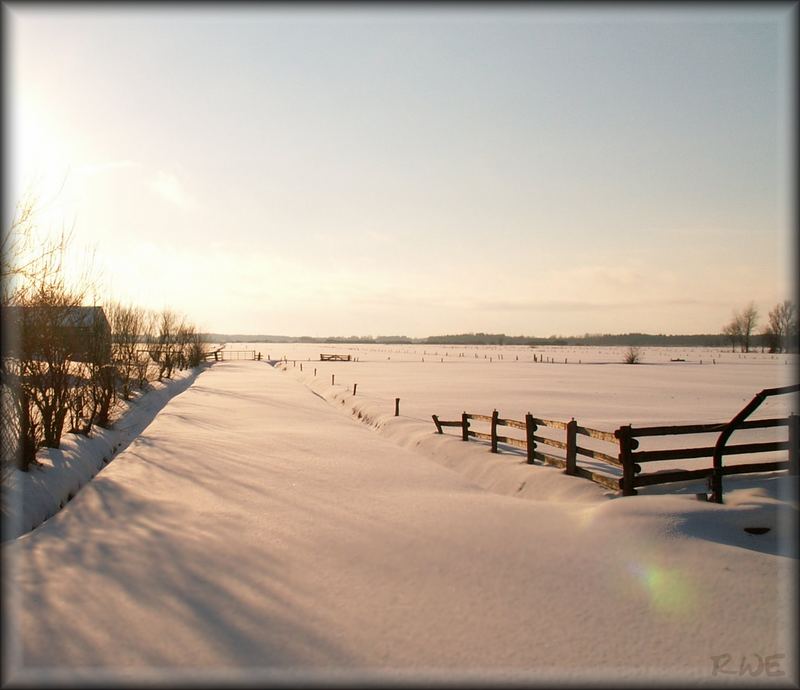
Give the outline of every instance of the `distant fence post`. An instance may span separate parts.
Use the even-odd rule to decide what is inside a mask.
[[[469,434],[468,432],[469,428],[469,424],[468,415],[465,411],[462,414],[462,441],[467,442],[469,438]]]
[[[615,437],[619,440],[619,453],[618,458],[623,470],[623,476],[621,485],[623,496],[629,496],[636,495],[637,492],[633,485],[633,481],[635,473],[635,466],[631,454],[634,440],[631,435],[631,425],[626,425],[621,427],[614,432]]]
[[[525,416],[526,428],[527,464],[534,464],[534,456],[536,444],[534,437],[535,431],[537,430],[537,426],[534,421],[533,417],[529,411]]]
[[[437,429],[437,433],[442,434],[443,432],[442,427],[439,421],[438,416],[434,414],[432,417]]]
[[[331,385],[334,385],[335,378],[335,374],[332,374],[331,377]]]
[[[353,388],[353,393],[354,397],[356,395],[357,383],[354,383]],[[302,368],[302,363],[301,366]]]
[[[498,452],[497,427],[497,423],[499,414],[497,410],[495,409],[492,414],[491,427],[491,452],[496,453]]]
[[[800,417],[794,413],[789,416],[788,432],[789,450],[789,474],[794,475],[798,475],[798,456],[800,453]]]
[[[575,475],[577,463],[577,421],[573,418],[567,423],[566,432],[566,460],[565,473],[569,475]]]
[[[395,415],[393,416],[399,416],[399,408],[400,398],[395,398]]]

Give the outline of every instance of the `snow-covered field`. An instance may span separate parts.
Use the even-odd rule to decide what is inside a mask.
[[[643,363],[629,366],[622,363],[626,348],[447,346],[397,345],[393,346],[259,343],[255,344],[228,344],[228,348],[252,348],[273,359],[288,358],[290,367],[298,370],[301,362],[306,381],[316,368],[318,380],[329,382],[331,373],[343,389],[358,383],[358,394],[366,399],[388,401],[393,409],[395,397],[400,397],[402,414],[427,420],[435,413],[444,419],[455,419],[464,411],[490,414],[495,407],[506,417],[521,419],[528,410],[538,417],[567,420],[574,417],[587,426],[611,430],[622,424],[686,423],[727,421],[761,389],[791,384],[796,376],[796,355],[757,353],[742,354],[711,348],[642,348]],[[761,408],[763,414],[780,414],[789,409],[787,396],[769,399]],[[350,354],[357,362],[319,362],[320,353]]]
[[[488,415],[496,408],[501,417],[522,420],[527,411],[540,418],[568,421],[573,417],[583,426],[610,432],[627,423],[637,426],[727,422],[762,389],[788,385],[796,380],[797,355],[758,353],[741,354],[715,348],[643,348],[641,365],[622,364],[627,348],[492,346],[293,344],[258,343],[252,346],[266,357],[288,361],[278,366],[319,393],[403,442],[420,441],[424,449],[434,444],[432,414],[443,420],[458,420],[463,411]],[[718,433],[642,438],[640,450],[714,446]],[[792,411],[792,395],[769,397],[751,418],[784,417]],[[785,428],[735,432],[731,443],[785,440],[788,432]],[[710,459],[652,462],[647,472],[678,468],[695,469],[709,466]],[[643,494],[670,491],[694,493],[706,490],[704,481],[665,486],[641,487]],[[728,464],[785,459],[785,451],[771,454],[727,456]],[[612,445],[581,436],[580,446],[614,455],[619,451]],[[321,362],[318,356],[322,353],[349,354],[354,362]],[[618,470],[581,458],[581,465],[617,476]],[[405,431],[400,433],[391,417],[398,397]],[[563,440],[563,433],[542,428],[541,435]],[[735,477],[724,480],[742,485],[752,483],[752,477]],[[492,473],[483,466],[469,471],[485,475]],[[474,424],[476,430],[488,431],[488,425]],[[459,430],[452,428],[446,431],[457,437]]]
[[[797,686],[795,618],[797,480],[784,474],[725,478],[725,505],[699,502],[689,490],[623,498],[550,466],[528,465],[515,453],[489,454],[485,443],[462,443],[456,433],[436,435],[430,414],[455,420],[463,410],[520,419],[525,412],[611,431],[621,424],[725,422],[761,389],[793,383],[796,365],[790,357],[706,350],[645,349],[642,366],[622,365],[620,349],[269,344],[254,347],[283,365],[249,361],[216,363],[164,407],[155,420],[60,512],[36,530],[5,545],[14,638],[9,645],[16,681],[23,683],[133,680],[219,682],[410,680],[636,683],[647,682]],[[769,402],[759,416],[783,416],[792,409],[787,395]],[[357,362],[319,362],[319,352],[351,354]],[[745,527],[769,527],[766,534],[748,534]],[[394,417],[394,398],[400,397],[400,417]]]

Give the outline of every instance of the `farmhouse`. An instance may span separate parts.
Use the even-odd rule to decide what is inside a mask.
[[[56,347],[65,349],[70,359],[77,361],[90,361],[109,362],[111,355],[111,328],[103,308],[98,306],[32,306],[30,307],[7,307],[3,309],[3,327],[11,332],[12,337],[7,339],[5,351],[10,355],[19,354],[22,348],[28,349],[34,354],[42,355],[45,348]]]

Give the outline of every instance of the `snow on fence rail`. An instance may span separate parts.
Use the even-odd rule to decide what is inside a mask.
[[[800,449],[800,424],[796,413],[787,417],[746,421],[741,419],[744,412],[751,412],[766,396],[799,391],[800,386],[791,386],[780,389],[765,389],[729,423],[641,427],[621,426],[612,433],[580,426],[574,418],[568,422],[538,418],[528,413],[523,421],[501,418],[497,410],[490,415],[463,413],[461,420],[449,421],[440,420],[437,415],[431,415],[438,433],[443,433],[443,427],[460,427],[463,442],[471,437],[490,442],[492,452],[497,453],[501,444],[526,450],[528,465],[537,461],[564,468],[566,474],[584,477],[626,496],[637,494],[637,487],[686,481],[701,478],[709,479],[712,490],[711,500],[722,503],[721,477],[725,475],[787,470],[792,474],[798,474],[798,456]],[[720,432],[719,441],[713,446],[701,446],[675,449],[639,450],[638,438],[713,433]],[[724,445],[732,430],[788,427],[788,440]],[[698,458],[715,458],[714,465],[697,469],[669,469],[642,474],[642,464]],[[778,461],[774,460],[722,466],[720,458],[724,455],[755,454],[788,450],[788,460]],[[577,445],[580,435],[614,446],[615,454]],[[607,468],[606,473],[578,465],[579,455],[598,461],[600,469]],[[503,426],[525,431],[525,439],[501,435],[496,431]],[[536,434],[542,428],[564,431],[564,441]],[[471,421],[490,424],[490,433],[471,430]],[[539,450],[540,445],[562,451],[561,456]],[[608,473],[613,468],[621,472],[621,477]]]

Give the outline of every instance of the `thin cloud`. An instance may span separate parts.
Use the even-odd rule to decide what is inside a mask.
[[[721,305],[716,300],[715,302],[687,298],[685,299],[661,299],[630,301],[625,302],[619,301],[595,302],[574,300],[526,301],[484,301],[474,304],[475,308],[479,309],[497,311],[548,311],[553,312],[610,310],[640,308],[654,308],[674,306],[707,305]]]
[[[138,163],[128,160],[120,160],[101,163],[91,163],[78,166],[72,170],[77,174],[82,176],[89,177],[115,170],[126,168],[139,167]]]
[[[151,189],[164,199],[173,204],[186,210],[194,210],[197,206],[197,202],[185,189],[181,182],[175,175],[159,170],[150,182]]]

